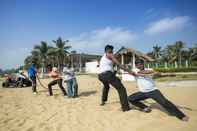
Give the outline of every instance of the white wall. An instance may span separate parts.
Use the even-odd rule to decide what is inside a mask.
[[[92,62],[86,62],[85,65],[86,73],[99,73],[99,67],[97,67],[98,65],[98,61],[94,61]]]

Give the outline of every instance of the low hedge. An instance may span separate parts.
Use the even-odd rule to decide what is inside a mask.
[[[156,68],[154,69],[155,71],[164,73],[171,72],[197,72],[197,67],[190,67],[188,68],[166,68],[168,69],[162,68]]]

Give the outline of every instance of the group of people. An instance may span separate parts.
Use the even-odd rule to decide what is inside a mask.
[[[105,48],[105,52],[101,59],[99,63],[100,72],[98,76],[98,79],[102,82],[104,86],[102,90],[101,104],[99,105],[103,106],[106,104],[108,97],[109,90],[111,85],[116,89],[119,95],[122,111],[128,111],[131,109],[129,105],[129,103],[130,103],[138,108],[142,111],[147,113],[151,112],[151,108],[143,103],[142,101],[150,98],[154,100],[158,103],[164,108],[172,115],[174,115],[178,118],[184,121],[188,121],[189,117],[187,116],[182,112],[159,91],[156,86],[151,76],[157,74],[156,72],[144,69],[144,61],[139,59],[135,62],[136,69],[131,71],[132,70],[127,69],[125,66],[120,64],[113,54],[113,48],[115,48],[111,45],[106,45]],[[54,79],[48,84],[48,94],[49,96],[53,96],[52,86],[57,84],[61,90],[64,96],[73,97],[77,97],[78,95],[78,86],[74,72],[72,69],[66,68],[63,69],[63,74],[61,75],[56,67],[53,67],[51,72],[48,75]],[[135,77],[139,91],[128,96],[125,88],[121,81],[116,75],[116,71],[114,71],[114,65],[116,65],[121,69],[127,72]],[[35,63],[34,63],[29,67],[28,71],[28,75],[32,82],[32,89],[34,94],[38,93],[37,92],[36,85],[36,76],[37,78]],[[61,83],[65,83],[67,86],[67,92],[65,89]]]
[[[142,101],[150,98],[154,100],[158,103],[164,108],[172,115],[174,115],[178,118],[184,121],[188,121],[189,117],[187,116],[182,112],[171,102],[158,90],[151,76],[156,75],[158,74],[155,71],[145,70],[144,65],[144,61],[139,59],[135,61],[135,65],[137,68],[131,71],[129,69],[125,68],[125,66],[120,64],[113,54],[113,48],[115,48],[111,45],[106,45],[105,48],[105,52],[100,61],[100,73],[98,76],[99,80],[103,83],[104,86],[102,92],[101,102],[101,106],[105,105],[108,97],[109,90],[111,85],[116,89],[119,95],[121,107],[122,107],[122,111],[128,111],[131,109],[129,105],[129,103],[130,103],[140,109],[141,111],[146,112],[151,112],[151,108],[143,103]],[[127,92],[120,79],[117,77],[113,67],[114,65],[115,64],[121,69],[127,72],[135,77],[139,91],[128,96],[127,97]]]
[[[65,97],[74,98],[78,96],[78,86],[74,71],[74,70],[70,68],[66,68],[66,66],[63,70],[63,74],[61,75],[56,67],[53,67],[48,76],[54,79],[48,84],[48,94],[49,96],[53,96],[52,86],[56,85],[60,88],[62,92]],[[32,64],[29,68],[28,71],[28,75],[32,82],[32,88],[33,94],[37,94],[37,87],[36,89],[37,82],[36,78],[38,78],[37,75],[35,62],[32,62]],[[64,83],[66,87],[67,85],[67,92],[63,86]]]

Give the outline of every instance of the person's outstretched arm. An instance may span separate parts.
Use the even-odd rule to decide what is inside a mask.
[[[161,76],[161,73],[151,70],[142,70],[137,73],[145,76],[153,76],[154,77]]]
[[[121,69],[125,71],[134,76],[143,76],[141,75],[136,73],[130,70],[123,65],[121,64],[120,63],[114,56],[115,55],[110,55],[109,57],[113,62],[114,63]]]

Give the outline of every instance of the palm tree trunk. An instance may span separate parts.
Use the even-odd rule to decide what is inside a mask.
[[[57,59],[58,57],[58,70],[60,70],[60,59],[58,55]]]
[[[44,78],[44,62],[42,62],[42,65],[40,77],[43,78]],[[43,60],[42,59],[42,61],[43,61]]]
[[[177,61],[175,61],[175,68],[179,67],[177,65]]]

